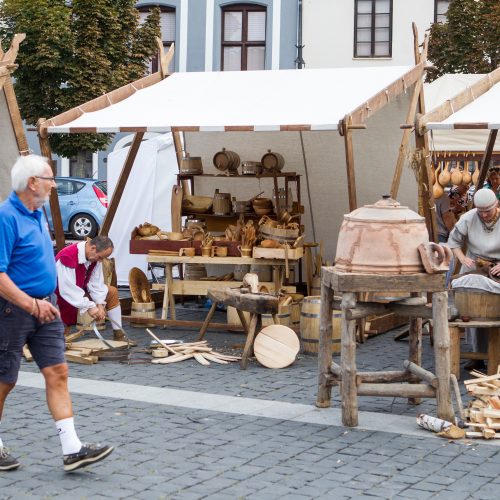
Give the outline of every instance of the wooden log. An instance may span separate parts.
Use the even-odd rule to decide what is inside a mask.
[[[409,334],[409,361],[415,366],[421,367],[422,361],[422,317],[414,317],[410,319]],[[416,405],[421,403],[421,399],[411,398],[407,401],[410,404]],[[424,299],[426,303],[426,298],[420,297],[414,291],[411,298],[416,301]]]
[[[448,300],[448,294],[445,290],[444,292],[435,292],[432,297],[433,309],[433,325],[435,364],[436,376],[438,379],[438,387],[436,391],[437,407],[437,414],[439,418],[450,421],[454,421],[454,414],[451,402],[450,380],[449,376],[451,367],[450,362],[450,344],[447,314]]]
[[[452,373],[450,376],[450,381],[453,391],[457,405],[457,410],[458,408],[459,415],[462,420],[465,419],[465,415],[460,390],[457,379],[457,377]]]
[[[403,365],[408,371],[416,376],[420,379],[425,381],[434,388],[436,389],[438,385],[438,380],[436,376],[431,372],[423,368],[408,360],[403,361]]]
[[[341,366],[336,363],[332,361],[330,368],[332,374],[339,378],[341,378]]]
[[[332,304],[334,292],[328,287],[322,284],[321,289],[320,327],[319,337],[318,366],[319,373],[318,378],[318,390],[316,402],[316,406],[320,408],[331,407],[331,383],[328,376],[335,369],[331,361],[332,357],[331,335],[332,327]]]
[[[390,384],[366,383],[361,383],[357,388],[357,394],[360,396],[376,396],[399,397],[403,397],[408,398],[412,397],[419,398],[423,397],[430,398],[436,397],[436,390],[427,384],[400,384],[396,383]]]
[[[341,364],[342,374],[341,389],[342,421],[344,425],[352,427],[358,425],[358,414],[356,376],[357,375],[356,362],[356,343],[355,334],[356,322],[347,320],[345,313],[345,307],[351,307],[356,305],[356,293],[348,292],[342,294],[342,301],[344,308],[342,312],[341,341]]]
[[[460,378],[460,350],[461,336],[461,332],[460,328],[449,326],[450,344],[450,359],[451,373],[454,374],[458,381]]]
[[[356,379],[356,383],[358,387],[363,383],[379,383],[402,382],[408,382],[412,376],[406,371],[380,371],[378,372],[358,372]]]

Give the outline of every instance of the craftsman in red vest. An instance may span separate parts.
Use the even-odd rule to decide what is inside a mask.
[[[62,320],[66,326],[76,325],[78,311],[83,315],[86,311],[95,320],[105,319],[106,312],[111,321],[115,340],[125,340],[125,336],[121,326],[121,309],[118,296],[118,290],[112,286],[105,285],[102,266],[102,260],[110,256],[113,250],[113,243],[107,236],[96,236],[95,238],[70,245],[59,252],[56,256],[56,266],[58,283],[56,293]]]

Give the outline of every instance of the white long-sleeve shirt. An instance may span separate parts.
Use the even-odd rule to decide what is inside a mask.
[[[88,310],[94,308],[98,304],[105,304],[108,291],[107,287],[104,283],[103,271],[101,262],[97,262],[91,275],[87,287],[88,293],[91,299],[86,296],[84,290],[76,285],[76,274],[75,269],[70,268],[57,261],[56,265],[59,293],[69,304],[76,308],[83,314]],[[86,259],[85,252],[85,241],[77,243],[78,255],[78,263],[84,265],[87,269],[92,263]]]

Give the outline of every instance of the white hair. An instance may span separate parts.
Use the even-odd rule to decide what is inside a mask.
[[[47,158],[32,154],[24,156],[20,156],[13,165],[11,172],[11,182],[13,190],[17,193],[23,192],[27,187],[29,178],[31,177],[44,175],[47,165],[50,165]]]

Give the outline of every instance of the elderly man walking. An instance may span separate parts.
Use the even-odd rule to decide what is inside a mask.
[[[13,191],[10,196],[0,207],[0,423],[5,400],[17,381],[23,347],[26,343],[45,380],[47,404],[57,427],[62,446],[64,471],[69,472],[103,459],[112,452],[113,447],[81,443],[75,430],[71,398],[67,386],[68,370],[64,354],[64,327],[58,310],[55,306],[56,270],[52,244],[40,209],[49,196],[55,184],[52,170],[46,159],[35,155],[19,157],[13,167],[11,173]],[[3,444],[0,424],[0,472],[17,469],[20,465]]]

